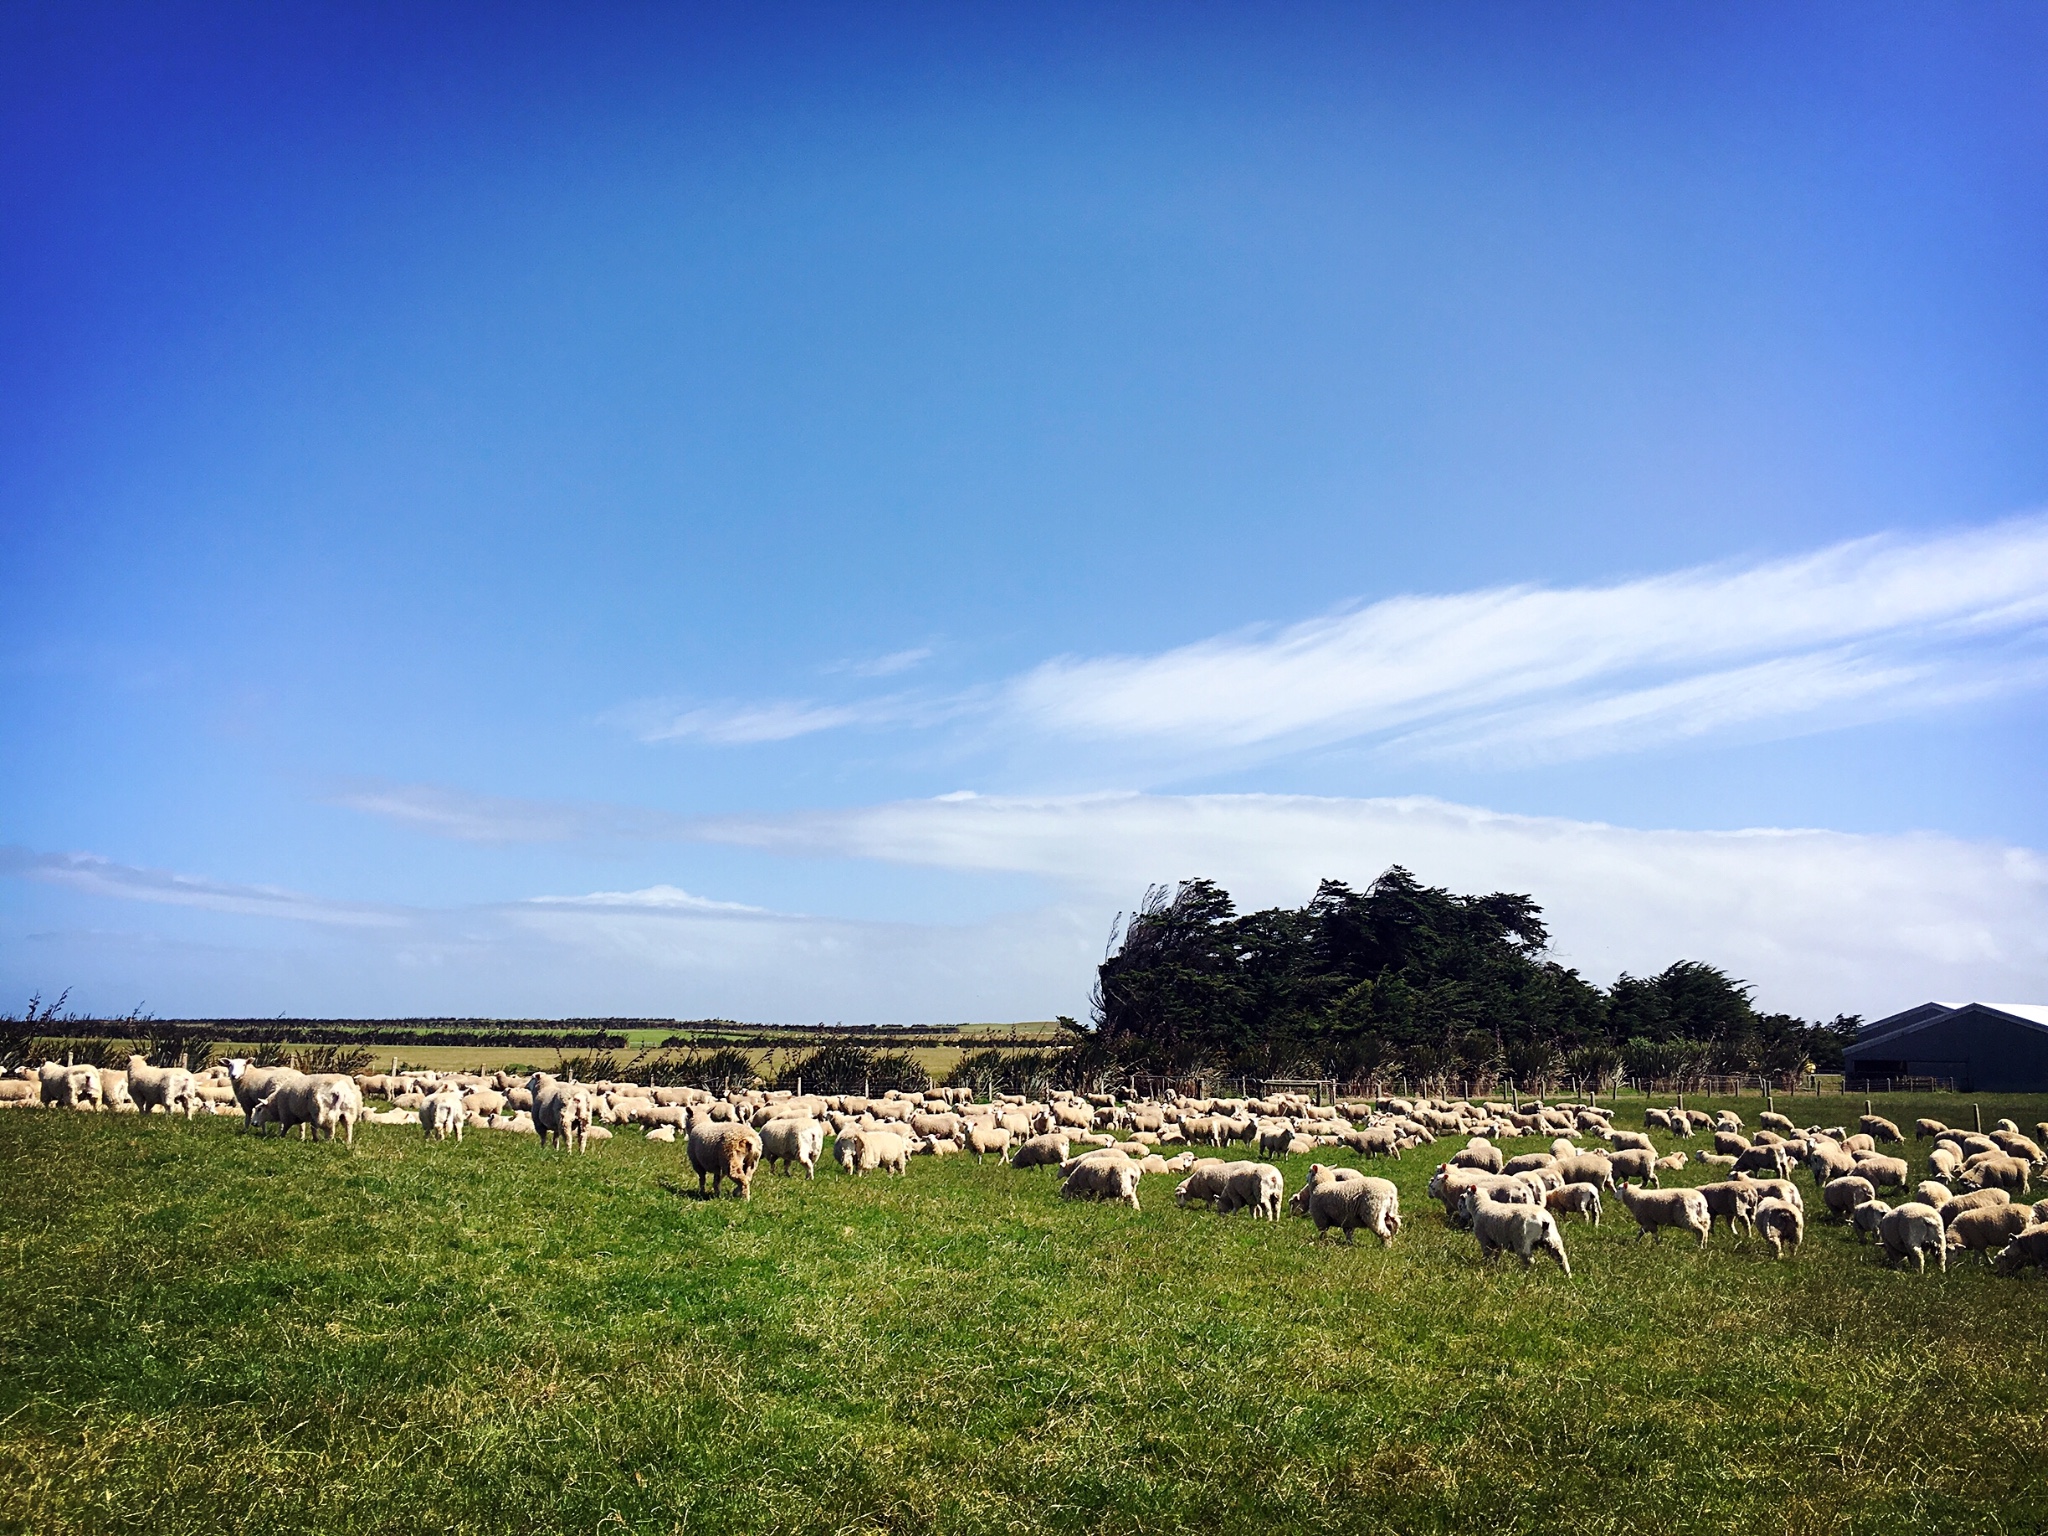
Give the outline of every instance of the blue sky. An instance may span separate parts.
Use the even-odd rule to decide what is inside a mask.
[[[12,750],[0,765],[0,986],[167,1014],[647,1013],[807,1020],[1013,1018],[1079,1011],[1111,917],[1155,881],[1210,874],[1259,905],[1401,862],[1440,884],[1529,890],[1551,909],[1561,956],[1601,980],[1687,956],[1729,965],[1772,1007],[1880,1012],[1934,995],[2048,997],[2048,521],[2048,19],[2034,6],[530,7],[16,5],[0,15],[0,555],[9,578],[0,666]]]

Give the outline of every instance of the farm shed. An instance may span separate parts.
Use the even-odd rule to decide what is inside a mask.
[[[1845,1073],[1854,1078],[1925,1077],[1953,1078],[1959,1091],[2048,1092],[2048,1005],[1929,1002],[1864,1026],[1845,1054]]]

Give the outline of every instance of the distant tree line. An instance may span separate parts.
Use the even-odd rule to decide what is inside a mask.
[[[1681,959],[1654,976],[1623,975],[1604,990],[1547,956],[1550,937],[1539,906],[1527,894],[1460,895],[1424,884],[1396,865],[1362,891],[1328,879],[1305,906],[1239,914],[1229,894],[1209,879],[1153,888],[1112,939],[1112,951],[1099,968],[1090,1024],[1076,1049],[1091,1077],[1136,1072],[1260,1077],[1407,1078],[1418,1083],[1509,1078],[1531,1088],[1562,1081],[1606,1082],[1617,1076],[1682,1080],[1707,1073],[1784,1074],[1837,1069],[1860,1020],[1846,1015],[1825,1023],[1755,1009],[1749,985],[1708,963]]]

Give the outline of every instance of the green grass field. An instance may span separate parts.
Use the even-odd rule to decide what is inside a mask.
[[[626,1133],[580,1160],[498,1132],[430,1146],[413,1130],[364,1127],[356,1148],[247,1138],[232,1119],[181,1123],[25,1111],[0,1114],[0,1525],[26,1532],[979,1531],[2040,1532],[2048,1520],[2048,1285],[1959,1263],[1946,1275],[1896,1272],[1817,1219],[1794,1261],[1718,1234],[1709,1250],[1637,1242],[1617,1203],[1600,1230],[1567,1224],[1575,1275],[1482,1261],[1423,1196],[1428,1150],[1394,1164],[1407,1227],[1391,1250],[1321,1241],[1296,1217],[1273,1225],[1173,1208],[1170,1180],[1146,1179],[1143,1213],[1058,1202],[1049,1173],[918,1158],[905,1180],[759,1177],[752,1203],[698,1201],[680,1150]],[[1968,1108],[1934,1099],[1881,1103],[1886,1113],[1970,1122]],[[1985,1117],[2048,1118],[2048,1102],[1984,1099]],[[1285,1160],[1291,1194],[1308,1160]],[[1830,1121],[1861,1108],[1820,1101]]]

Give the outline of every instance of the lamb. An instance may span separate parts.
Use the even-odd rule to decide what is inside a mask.
[[[705,1195],[705,1178],[712,1179],[711,1198],[719,1197],[724,1179],[732,1179],[740,1199],[751,1200],[751,1180],[763,1154],[763,1137],[750,1126],[730,1121],[715,1121],[707,1117],[693,1119],[687,1134],[687,1151],[691,1169],[699,1176],[699,1196]]]
[[[2014,1193],[2030,1192],[2030,1169],[2026,1161],[1999,1153],[1977,1154],[1957,1177],[1957,1182],[1971,1190],[1998,1187]]]
[[[1069,1163],[1059,1192],[1062,1198],[1075,1199],[1082,1198],[1128,1205],[1133,1211],[1140,1210],[1137,1188],[1141,1173],[1139,1166],[1120,1153],[1104,1152],[1086,1155]]]
[[[460,1094],[451,1088],[438,1093],[427,1099],[417,1116],[426,1139],[445,1140],[451,1135],[460,1144],[468,1115],[468,1110]]]
[[[2016,1273],[2028,1263],[2037,1264],[2043,1276],[2048,1276],[2048,1222],[2037,1222],[2030,1225],[2013,1238],[1996,1256],[1993,1266],[2001,1273]]]
[[[876,1170],[900,1176],[907,1172],[911,1144],[900,1134],[871,1127],[864,1129],[850,1129],[835,1140],[834,1155],[844,1171],[855,1176]],[[1033,1138],[1060,1141],[1064,1146],[1064,1138]]]
[[[1869,1180],[1878,1189],[1895,1188],[1903,1191],[1909,1178],[1908,1164],[1904,1159],[1873,1154],[1857,1157],[1854,1167],[1856,1173]]]
[[[1069,1156],[1070,1142],[1066,1135],[1054,1132],[1032,1136],[1020,1145],[1010,1161],[1011,1168],[1026,1168],[1040,1166],[1057,1166],[1065,1162]]]
[[[1756,1145],[1738,1155],[1732,1167],[1738,1173],[1768,1170],[1778,1177],[1788,1176],[1793,1166],[1793,1159],[1784,1144]]]
[[[42,1104],[51,1107],[98,1111],[104,1106],[104,1095],[99,1073],[95,1067],[85,1064],[60,1064],[46,1061],[38,1067],[39,1088]]]
[[[807,1118],[774,1118],[759,1130],[763,1159],[772,1166],[780,1162],[783,1176],[790,1176],[795,1165],[804,1165],[809,1179],[815,1179],[817,1162],[823,1151],[825,1131],[819,1120]]]
[[[1980,1208],[1962,1213],[1948,1224],[1946,1241],[1950,1247],[1981,1253],[1989,1264],[1994,1250],[2001,1249],[2031,1224],[2031,1209],[2025,1206],[2006,1205]]]
[[[1686,1152],[1681,1151],[1656,1159],[1655,1168],[1658,1173],[1682,1171],[1688,1160]]]
[[[1616,1185],[1612,1160],[1603,1154],[1569,1151],[1557,1156],[1556,1169],[1567,1183],[1588,1183],[1601,1190],[1612,1191]]]
[[[1810,1143],[1807,1158],[1807,1165],[1817,1183],[1823,1184],[1832,1179],[1854,1173],[1854,1158],[1844,1149],[1830,1140],[1818,1139]]]
[[[1280,1170],[1267,1164],[1251,1162],[1239,1162],[1229,1165],[1222,1189],[1217,1196],[1215,1207],[1218,1214],[1227,1215],[1240,1208],[1249,1208],[1255,1219],[1278,1220],[1284,1193],[1284,1181]]]
[[[1797,1127],[1789,1117],[1772,1111],[1766,1111],[1759,1116],[1760,1127],[1778,1132],[1788,1137],[1796,1134]]]
[[[254,1130],[258,1124],[254,1113],[256,1105],[279,1087],[291,1082],[304,1080],[304,1074],[285,1066],[264,1067],[252,1066],[246,1058],[230,1058],[228,1062],[231,1083],[237,1100],[245,1115],[245,1129]]]
[[[1504,1159],[1499,1149],[1483,1138],[1475,1136],[1467,1146],[1449,1159],[1452,1166],[1498,1174],[1503,1171]]]
[[[587,1151],[592,1114],[591,1095],[585,1086],[556,1079],[552,1074],[535,1073],[527,1085],[533,1097],[532,1117],[543,1146],[558,1142],[565,1150]]]
[[[1609,1157],[1614,1179],[1619,1184],[1631,1178],[1640,1179],[1646,1188],[1659,1187],[1656,1153],[1652,1150],[1630,1149],[1615,1152]]]
[[[1187,1175],[1176,1189],[1174,1197],[1178,1205],[1184,1206],[1197,1201],[1211,1206],[1222,1193],[1232,1164],[1220,1159],[1206,1158],[1197,1160],[1188,1167]]]
[[[1662,1228],[1669,1226],[1696,1233],[1700,1247],[1705,1248],[1710,1231],[1710,1220],[1706,1200],[1697,1189],[1638,1190],[1622,1182],[1618,1187],[1618,1193],[1639,1226],[1638,1242],[1643,1235],[1651,1235],[1653,1242],[1659,1242]]]
[[[1545,1199],[1546,1208],[1555,1213],[1576,1212],[1593,1225],[1600,1224],[1602,1210],[1599,1190],[1591,1184],[1574,1183],[1549,1191]]]
[[[315,1140],[332,1140],[338,1130],[344,1134],[346,1144],[352,1148],[354,1126],[364,1113],[360,1091],[351,1078],[340,1074],[306,1075],[294,1073],[292,1078],[278,1083],[250,1112],[249,1121],[255,1128],[275,1122],[283,1131],[298,1126],[303,1140],[309,1128]]]
[[[1858,1175],[1846,1175],[1828,1181],[1821,1189],[1823,1202],[1832,1217],[1838,1220],[1847,1217],[1855,1208],[1876,1199],[1876,1189],[1870,1181]]]
[[[1877,1234],[1884,1218],[1890,1214],[1891,1208],[1879,1199],[1873,1198],[1852,1208],[1849,1214],[1849,1222],[1860,1243]]]
[[[1879,1240],[1888,1262],[1901,1262],[1910,1254],[1919,1272],[1924,1273],[1926,1251],[1931,1248],[1936,1252],[1940,1269],[1945,1273],[1947,1251],[1946,1236],[1938,1211],[1916,1202],[1904,1204],[1888,1211],[1879,1223],[1878,1232]]]
[[[1896,1124],[1882,1116],[1867,1114],[1859,1118],[1859,1132],[1872,1137],[1876,1143],[1902,1143],[1905,1138]]]
[[[983,1162],[985,1154],[994,1153],[1000,1161],[1010,1145],[1012,1134],[1011,1130],[1003,1125],[984,1122],[974,1122],[967,1127],[965,1149],[974,1153],[978,1165]]]
[[[1374,1126],[1341,1134],[1342,1143],[1361,1156],[1370,1157],[1391,1157],[1399,1160],[1403,1144],[1398,1132],[1393,1126]]]
[[[1997,1187],[1972,1191],[1944,1202],[1925,1201],[1940,1211],[1946,1225],[1969,1211],[2004,1207],[2011,1204],[2011,1195],[2006,1191]]]
[[[1771,1245],[1774,1259],[1784,1257],[1787,1251],[1796,1252],[1803,1238],[1804,1218],[1801,1210],[1781,1200],[1770,1198],[1762,1201],[1756,1206],[1753,1217],[1753,1229]]]
[[[676,1138],[676,1128],[672,1125],[660,1125],[648,1130],[645,1134],[645,1141],[652,1142],[673,1143]]]
[[[1763,1197],[1760,1185],[1746,1181],[1726,1181],[1697,1186],[1697,1191],[1705,1201],[1710,1234],[1714,1220],[1726,1220],[1732,1238],[1740,1226],[1755,1231],[1755,1213]]]
[[[1521,1258],[1526,1268],[1532,1267],[1535,1253],[1539,1250],[1553,1256],[1568,1279],[1570,1272],[1568,1258],[1555,1217],[1546,1208],[1500,1204],[1476,1189],[1467,1194],[1465,1215],[1487,1260],[1506,1250]]]
[[[1388,1180],[1358,1174],[1355,1170],[1341,1169],[1312,1164],[1307,1181],[1290,1203],[1297,1213],[1312,1218],[1319,1236],[1333,1226],[1342,1230],[1347,1245],[1354,1241],[1354,1231],[1361,1227],[1379,1238],[1382,1247],[1388,1246],[1400,1229],[1398,1188]]]
[[[126,1074],[128,1095],[132,1098],[139,1113],[146,1114],[158,1109],[168,1115],[182,1112],[188,1122],[198,1110],[200,1103],[193,1074],[180,1067],[156,1068],[141,1054],[131,1054],[128,1060]]]

